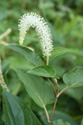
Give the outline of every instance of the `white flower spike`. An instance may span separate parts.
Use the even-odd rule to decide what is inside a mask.
[[[49,57],[51,54],[51,52],[53,48],[52,41],[53,43],[52,38],[51,31],[50,30],[44,19],[35,13],[29,13],[25,14],[21,17],[19,25],[20,35],[19,42],[21,46],[23,43],[24,38],[27,30],[31,27],[35,28],[35,29],[41,40],[41,44],[43,55]]]

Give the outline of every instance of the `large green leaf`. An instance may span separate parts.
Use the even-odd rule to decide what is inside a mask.
[[[56,49],[55,47],[51,53],[50,60],[50,61],[57,56],[62,55],[68,52],[68,49],[63,47],[56,47]]]
[[[8,63],[9,61],[9,68],[12,69],[18,69],[16,68],[23,69],[31,69],[35,67],[35,66],[24,58],[18,57],[14,57],[12,56],[5,59]]]
[[[25,56],[26,59],[36,66],[39,66],[44,65],[44,64],[40,57],[34,52],[29,49],[29,48],[17,45],[8,45],[7,47]]]
[[[64,81],[66,85],[71,86],[76,86],[74,87],[83,86],[83,67],[79,67],[72,69],[72,70],[65,74],[64,73],[63,80]]]
[[[19,98],[15,96],[10,93],[9,93],[6,91],[4,91],[3,96],[3,102],[4,100],[3,105],[3,119],[5,123],[5,125],[41,125],[41,123],[39,121],[27,105]]]
[[[56,70],[51,66],[40,66],[38,67],[37,67],[28,71],[28,73],[33,74],[38,76],[49,77],[55,77],[56,73]]]
[[[44,81],[43,79],[37,76],[32,75],[28,73],[26,73],[21,70],[16,70],[17,74],[17,75],[20,80],[24,85],[26,89],[26,90],[35,102],[37,104],[41,107],[44,108],[45,106],[46,105],[54,102],[55,98],[54,92],[53,91],[51,87],[50,85],[49,87],[49,83]]]
[[[63,121],[65,120],[60,119],[59,120],[53,121],[53,125],[70,125],[70,123]]]

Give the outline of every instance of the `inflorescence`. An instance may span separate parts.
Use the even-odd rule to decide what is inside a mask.
[[[48,56],[48,58],[51,54],[51,52],[53,48],[52,41],[53,43],[52,38],[51,31],[50,30],[44,19],[35,13],[29,13],[25,14],[21,17],[19,25],[20,35],[19,41],[20,45],[22,45],[24,40],[25,35],[27,30],[31,27],[35,28],[35,29],[41,40],[41,45],[42,51],[44,56]]]

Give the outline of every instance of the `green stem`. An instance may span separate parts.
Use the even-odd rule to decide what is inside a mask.
[[[49,56],[47,56],[47,60],[45,61],[47,61],[46,63],[48,66],[49,62]]]

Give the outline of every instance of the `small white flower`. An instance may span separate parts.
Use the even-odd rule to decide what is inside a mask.
[[[50,30],[44,19],[38,15],[34,13],[29,13],[25,14],[21,17],[19,25],[20,35],[19,42],[22,46],[24,38],[27,30],[31,27],[35,28],[35,29],[39,36],[41,40],[41,44],[42,50],[44,56],[48,56],[48,58],[51,54],[51,52],[53,48],[52,41],[53,43],[52,38],[51,31]]]

